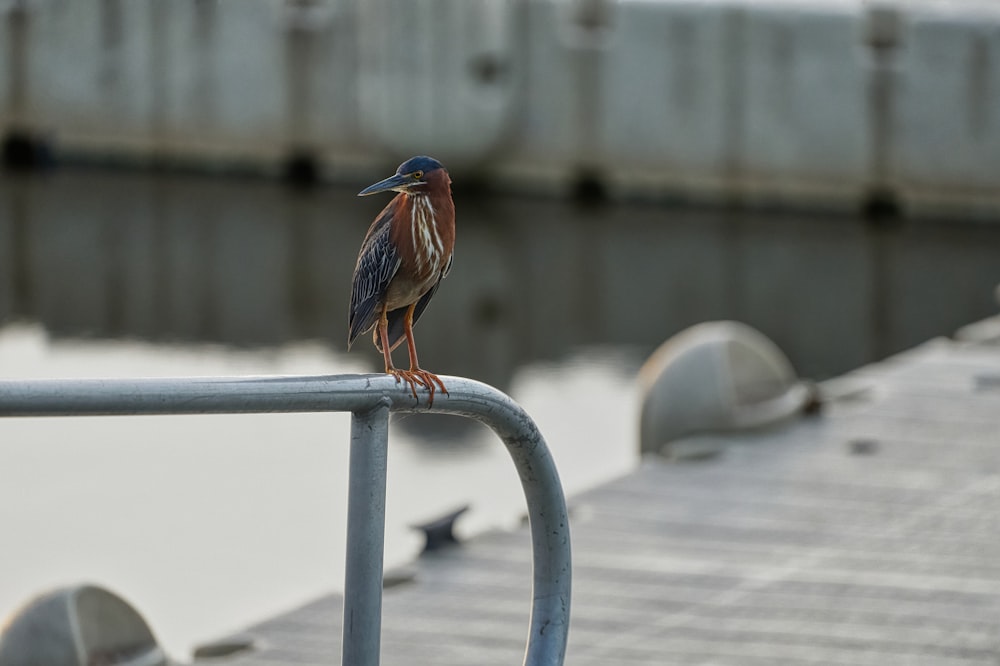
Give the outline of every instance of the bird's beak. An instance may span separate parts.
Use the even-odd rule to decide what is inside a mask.
[[[397,191],[406,191],[407,187],[413,184],[414,180],[404,175],[397,174],[372,185],[359,192],[357,196],[366,196],[382,192],[394,190]]]

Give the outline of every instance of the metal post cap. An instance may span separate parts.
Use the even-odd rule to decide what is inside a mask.
[[[639,373],[641,403],[640,444],[642,452],[658,452],[671,441],[701,433],[728,431],[764,426],[784,419],[802,410],[809,402],[813,393],[810,386],[799,381],[788,359],[775,344],[760,332],[742,323],[731,321],[715,321],[696,325],[677,334],[662,344],[645,363]]]
[[[147,623],[131,605],[106,589],[92,585],[78,585],[47,592],[30,601],[8,619],[0,638],[0,666],[88,666],[92,664],[105,664],[109,666],[168,666],[171,662],[159,646]]]

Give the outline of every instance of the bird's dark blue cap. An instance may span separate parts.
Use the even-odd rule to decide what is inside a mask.
[[[397,170],[397,174],[404,174],[411,173],[415,171],[420,171],[427,172],[444,167],[440,162],[428,156],[415,156],[401,164]]]

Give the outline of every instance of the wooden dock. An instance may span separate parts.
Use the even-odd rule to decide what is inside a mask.
[[[773,431],[713,438],[724,447],[719,455],[695,460],[646,459],[633,473],[569,500],[573,517],[574,588],[568,666],[637,665],[734,666],[831,665],[996,666],[1000,661],[1000,343],[936,340],[883,362],[862,368],[827,386],[838,395],[818,414]],[[414,581],[385,590],[382,663],[408,665],[520,664],[528,619],[530,544],[526,527],[512,532],[486,534],[416,562]],[[235,666],[320,665],[340,662],[341,599],[331,595],[248,629],[258,648],[223,662]]]

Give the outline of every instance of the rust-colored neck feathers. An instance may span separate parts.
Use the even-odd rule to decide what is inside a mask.
[[[419,280],[437,278],[445,269],[453,252],[455,237],[455,212],[451,194],[450,179],[445,169],[439,169],[426,174],[426,184],[410,194],[399,193],[394,201],[394,216],[398,221],[393,227],[392,240],[399,252],[404,266]]]

